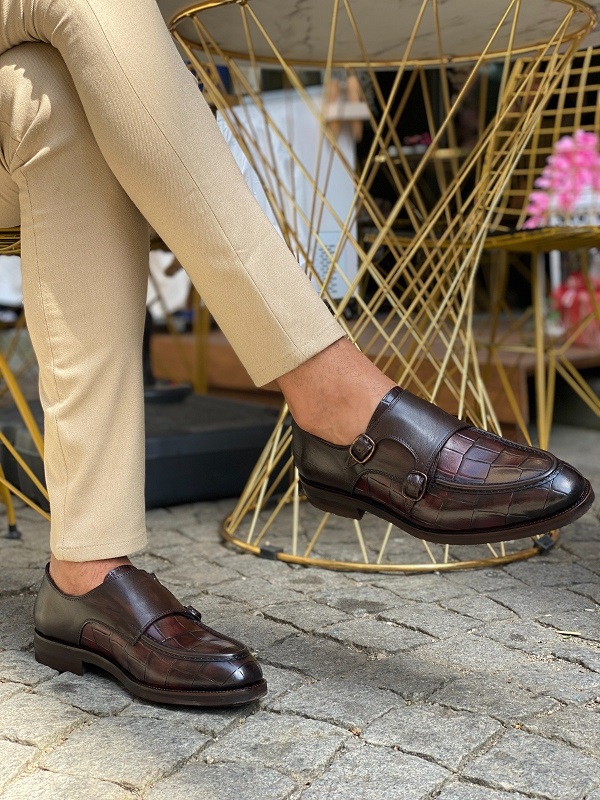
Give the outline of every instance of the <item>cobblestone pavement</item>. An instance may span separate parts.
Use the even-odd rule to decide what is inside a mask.
[[[227,550],[218,539],[219,524],[232,503],[217,502],[150,512],[150,547],[135,563],[154,572],[183,599],[196,605],[212,625],[253,645],[263,665],[271,689],[263,702],[240,709],[209,712],[165,707],[134,700],[99,670],[80,677],[55,672],[34,662],[30,619],[35,589],[47,556],[47,525],[26,510],[21,514],[22,542],[0,541],[0,797],[10,800],[126,800],[226,800],[349,800],[524,800],[600,800],[600,566],[598,508],[564,533],[559,547],[546,556],[496,569],[428,575],[357,575],[291,567]],[[555,449],[578,464],[600,486],[600,433],[563,428],[554,443]]]

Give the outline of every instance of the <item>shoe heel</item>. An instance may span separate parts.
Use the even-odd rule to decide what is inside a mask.
[[[49,640],[35,632],[34,635],[34,652],[36,661],[60,672],[70,672],[79,675],[83,675],[84,671],[83,661],[74,648]]]
[[[361,519],[364,515],[364,511],[356,507],[351,498],[341,498],[334,493],[320,488],[308,485],[304,482],[301,482],[301,488],[311,505],[322,511],[332,513],[342,517],[353,519]]]

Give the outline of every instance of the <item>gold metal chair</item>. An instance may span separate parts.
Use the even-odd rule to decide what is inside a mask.
[[[11,397],[21,417],[39,457],[43,462],[43,437],[20,387],[16,376],[9,364],[5,354],[0,353],[0,378]],[[14,507],[11,495],[15,495],[48,521],[49,513],[36,502],[25,494],[6,478],[4,471],[0,465],[0,501],[6,506],[8,526],[7,538],[21,538],[17,527]],[[48,495],[45,487],[34,472],[30,465],[7,437],[0,429],[0,442],[12,457],[22,472],[33,484],[42,497],[48,500]],[[20,228],[0,229],[0,255],[20,255]]]
[[[600,399],[582,376],[580,365],[600,364],[600,353],[577,347],[576,342],[587,326],[600,324],[600,308],[584,266],[591,311],[558,342],[545,332],[548,300],[545,255],[550,252],[589,249],[600,245],[600,226],[581,226],[576,224],[523,230],[526,218],[527,200],[557,141],[580,130],[596,133],[600,132],[600,48],[589,48],[576,52],[553,91],[548,94],[545,107],[526,146],[521,153],[492,220],[486,248],[506,252],[529,254],[531,261],[532,314],[518,316],[506,314],[509,324],[499,324],[500,314],[508,311],[501,302],[495,306],[491,340],[487,344],[490,363],[499,372],[509,404],[516,409],[519,405],[502,360],[510,353],[516,359],[535,358],[535,390],[538,439],[541,447],[548,447],[552,425],[556,380],[559,375],[594,413],[600,417]],[[534,89],[553,66],[546,58],[536,63],[524,58],[515,66],[515,71],[529,74]],[[497,130],[496,142],[499,149],[527,108],[529,98],[524,96],[514,104],[506,120],[506,128]],[[516,410],[517,420],[524,437],[528,438],[526,419]],[[500,283],[506,279],[505,271],[498,276]],[[528,328],[533,321],[533,342]]]
[[[203,83],[204,90],[236,146],[258,174],[273,220],[352,340],[397,382],[484,428],[499,428],[479,371],[473,325],[474,278],[488,228],[520,153],[526,146],[548,93],[554,90],[581,36],[594,25],[593,11],[577,0],[491,0],[483,14],[463,2],[464,18],[454,4],[425,0],[405,0],[400,20],[396,3],[381,3],[375,14],[368,0],[316,0],[303,4],[302,15],[294,14],[295,4],[278,0],[206,0],[181,11],[170,21],[171,32]],[[290,452],[290,435],[285,407],[271,438],[223,532],[226,539],[252,553],[296,563],[364,571],[435,571],[504,563],[535,555],[548,542],[483,549],[422,545],[379,521],[353,523],[314,510],[301,498]],[[474,141],[460,143],[456,117],[473,108],[469,98],[477,85],[489,86],[494,69],[497,77],[496,99],[480,106]],[[357,79],[365,92],[361,106],[334,98],[330,87]],[[514,60],[527,52],[534,65],[545,60],[552,65],[537,85],[526,71],[515,72]],[[516,100],[527,97],[527,111],[500,142]],[[364,127],[361,161],[355,161],[354,142],[359,121]],[[378,194],[382,181],[393,188],[393,201],[385,208]],[[281,74],[280,92],[262,92],[264,82],[273,83],[273,69]],[[420,108],[421,130],[401,130],[416,110]],[[432,139],[417,141],[405,135],[425,133]],[[323,85],[311,86],[315,70]]]

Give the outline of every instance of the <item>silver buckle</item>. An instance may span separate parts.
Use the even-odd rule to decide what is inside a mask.
[[[427,475],[419,471],[412,471],[406,478],[402,487],[401,493],[403,497],[411,502],[417,502],[421,500],[425,493],[427,489],[428,480]],[[419,476],[423,478],[422,484],[416,497],[412,497],[406,493],[405,487],[408,479],[412,475]]]
[[[375,452],[376,446],[375,442],[367,435],[365,433],[358,435],[352,443],[349,449],[350,454],[355,461],[360,464],[366,463],[372,456]],[[359,458],[353,451],[354,447],[359,441],[359,440],[369,448],[367,453],[363,459]]]

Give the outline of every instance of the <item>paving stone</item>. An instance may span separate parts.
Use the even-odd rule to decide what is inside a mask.
[[[595,642],[600,644],[600,610],[588,608],[583,611],[559,614],[545,615],[539,618],[539,621],[559,631],[573,632],[580,635],[581,638]]]
[[[349,729],[362,728],[375,719],[393,708],[397,709],[405,705],[404,701],[396,694],[354,681],[328,679],[307,685],[299,689],[289,693],[268,706],[276,711],[292,712],[311,718],[343,726]]]
[[[288,623],[305,632],[311,632],[319,629],[327,625],[350,619],[349,615],[341,611],[311,600],[297,603],[285,603],[271,607],[265,612],[266,616],[277,621]]]
[[[388,609],[397,607],[401,602],[397,595],[387,590],[376,588],[363,584],[356,584],[356,586],[339,590],[324,590],[312,596],[314,600],[340,610],[354,616],[361,616],[369,614],[377,614]]]
[[[290,669],[281,669],[268,664],[260,664],[268,686],[268,694],[261,703],[264,704],[269,704],[291,691],[301,687],[306,684],[309,679]]]
[[[390,591],[404,599],[429,603],[435,603],[454,598],[473,594],[470,587],[448,580],[446,575],[436,574],[438,575],[382,576],[376,576],[372,581],[375,586]]]
[[[466,678],[462,678],[448,683],[441,689],[433,694],[430,699],[434,702],[459,710],[484,713],[506,724],[517,723],[532,715],[556,710],[559,706],[553,698],[545,696],[538,696],[527,690],[518,688],[500,676],[491,677],[485,674],[473,674]]]
[[[0,791],[23,770],[37,756],[38,752],[37,748],[23,744],[11,741],[0,740]],[[21,800],[27,796],[22,794]],[[1,797],[5,797],[4,791]],[[3,729],[1,734],[4,735]]]
[[[411,702],[422,700],[427,698],[436,690],[440,688],[448,681],[462,675],[464,671],[457,671],[442,665],[430,663],[414,653],[403,653],[391,657],[369,661],[365,666],[356,666],[352,673],[352,679],[389,690],[400,695],[404,699]]]
[[[367,649],[374,652],[386,652],[395,653],[412,649],[433,640],[424,634],[386,622],[365,618],[361,618],[335,624],[322,628],[321,633],[345,644]]]
[[[289,715],[281,715],[262,711],[247,720],[244,724],[230,732],[206,750],[205,755],[208,762],[233,762],[252,763],[281,771],[293,778],[305,780],[322,772],[331,761],[338,750],[352,738],[351,734],[337,727],[320,722]]]
[[[510,648],[524,651],[533,655],[548,656],[565,641],[565,637],[550,628],[542,626],[537,621],[514,619],[490,624],[475,633],[477,634],[503,644]]]
[[[600,604],[600,586],[597,580],[590,583],[574,584],[570,586],[571,590],[572,591],[582,595],[594,601],[595,603]]]
[[[529,722],[524,726],[528,731],[539,734],[548,738],[561,740],[592,755],[600,756],[600,713],[596,710],[571,706],[559,710],[548,716],[544,716]]]
[[[219,524],[201,522],[197,521],[192,524],[182,525],[177,524],[177,530],[190,540],[188,547],[188,553],[193,548],[200,548],[201,556],[211,563],[218,563],[218,559],[222,558],[227,559],[232,556],[237,557],[237,553],[232,550],[228,550],[228,546],[221,539],[218,532],[219,528]]]
[[[36,662],[34,656],[33,652],[9,651],[0,652],[0,682],[5,680],[19,683],[30,686],[35,686],[56,676],[56,671]]]
[[[538,694],[546,694],[562,702],[583,704],[596,699],[600,694],[600,675],[579,666],[559,661],[550,662],[532,661],[529,665],[517,667],[511,670],[511,676],[515,684],[525,687]]]
[[[259,707],[257,703],[237,707],[208,709],[160,705],[136,700],[121,713],[120,718],[131,717],[138,719],[144,719],[157,720],[169,725],[174,724],[185,726],[194,731],[216,738],[228,729],[233,727],[247,716],[255,712]]]
[[[114,784],[99,780],[91,780],[81,775],[77,777],[49,772],[45,770],[38,770],[32,774],[27,775],[12,783],[2,794],[3,800],[50,800],[50,798],[60,798],[60,800],[81,800],[86,797],[92,800],[133,800],[132,794],[121,787]]]
[[[512,793],[509,795],[503,792],[494,791],[486,787],[483,787],[472,784],[462,783],[447,785],[435,800],[528,800],[524,795]]]
[[[565,645],[552,651],[552,655],[559,659],[563,659],[570,662],[581,665],[590,670],[600,673],[600,651],[584,647],[578,643],[571,646]]]
[[[241,603],[204,593],[198,593],[195,589],[183,588],[178,593],[179,598],[182,603],[192,605],[201,613],[203,618],[209,626],[215,627],[225,621],[245,613],[253,613],[254,609],[246,603]]]
[[[406,601],[398,608],[382,612],[379,617],[384,620],[388,620],[398,624],[412,628],[437,638],[445,638],[462,633],[475,627],[477,623],[471,618],[443,609],[436,605]]]
[[[2,736],[26,744],[30,744],[43,747],[56,742],[84,723],[90,717],[79,710],[63,704],[53,699],[26,692],[20,692],[5,700],[0,707],[2,716],[1,726]]]
[[[317,593],[324,590],[331,591],[347,589],[351,591],[359,585],[352,579],[352,575],[343,573],[310,568],[300,567],[296,565],[288,565],[283,562],[277,562],[277,569],[272,569],[267,579],[272,583],[301,592],[305,595],[313,596]],[[254,561],[259,560],[254,557]]]
[[[250,578],[238,577],[237,581],[229,581],[211,588],[211,593],[235,600],[246,602],[253,607],[263,609],[271,605],[289,602],[301,602],[305,599],[301,593],[291,591],[283,587],[276,586],[259,578]]]
[[[509,565],[504,568],[508,573],[533,587],[546,587],[559,586],[570,587],[574,584],[590,582],[594,577],[593,573],[580,564],[570,563],[563,563],[564,555],[560,562],[548,563],[547,559],[535,561],[530,560]]]
[[[204,559],[188,557],[185,562],[179,562],[167,569],[161,570],[160,579],[166,586],[178,586],[195,587],[198,591],[207,587],[212,587],[230,581],[239,581],[239,575],[236,571],[210,563]]]
[[[196,763],[186,765],[173,776],[158,783],[147,796],[147,800],[215,800],[234,797],[239,800],[287,800],[295,786],[294,782],[279,772],[248,764],[213,764]]]
[[[215,563],[235,571],[236,577],[256,578],[280,587],[289,588],[289,579],[292,573],[292,566],[283,562],[266,560],[247,553],[235,553],[232,559],[232,554],[222,551]]]
[[[63,745],[42,760],[41,766],[49,770],[76,776],[81,773],[81,765],[86,764],[86,777],[118,783],[126,787],[141,788],[156,781],[196,753],[209,740],[200,734],[183,726],[147,718],[141,719],[120,717],[100,719],[71,735]]]
[[[51,697],[87,712],[100,716],[108,716],[117,714],[129,705],[132,701],[131,695],[114,680],[101,670],[96,673],[89,668],[82,677],[66,672],[59,675],[37,687],[36,693]]]
[[[517,791],[554,800],[580,800],[584,793],[596,787],[600,779],[600,763],[568,746],[522,731],[510,730],[496,746],[464,768],[464,777],[475,779],[493,787],[507,791]]]
[[[158,552],[162,554],[178,560],[183,561],[190,556],[191,539],[179,530],[164,528],[162,525],[158,532],[147,520],[148,536],[148,545],[145,551],[149,553]],[[172,518],[169,514],[169,518],[173,524]],[[171,551],[176,551],[172,555]]]
[[[361,651],[354,651],[336,641],[316,639],[305,635],[295,635],[278,644],[266,649],[261,655],[262,661],[285,668],[290,667],[314,678],[335,677],[351,677],[356,670],[372,663],[367,654]]]
[[[562,612],[569,612],[583,609],[590,604],[585,598],[565,589],[527,586],[523,585],[519,588],[490,593],[491,598],[513,611],[520,617],[527,619],[545,614],[556,615]]]
[[[419,649],[418,654],[423,658],[452,666],[467,671],[488,672],[514,670],[527,663],[526,656],[489,639],[469,633],[454,638],[442,641],[437,641]]]
[[[0,598],[0,649],[24,650],[30,648],[33,642],[33,624],[32,626],[34,597],[29,595],[18,595]]]
[[[23,540],[8,540],[3,538],[4,520],[0,521],[0,563],[5,564],[10,564],[11,568],[39,569],[39,575],[42,574],[46,561],[43,557],[36,558],[36,554],[29,548],[25,546]],[[4,587],[4,580],[2,580],[2,593],[8,593],[8,589]],[[5,575],[8,577],[8,570]]]
[[[516,619],[516,615],[508,609],[492,600],[481,595],[474,597],[470,595],[464,597],[452,598],[442,601],[443,606],[456,612],[484,622],[493,622],[501,620]]]
[[[466,589],[470,589],[488,596],[494,592],[503,591],[518,591],[524,587],[523,583],[506,573],[505,569],[499,568],[484,570],[467,570],[456,572],[448,573],[444,576],[449,583],[456,587],[462,586]]]
[[[422,800],[430,797],[449,775],[446,770],[423,759],[397,752],[367,746],[363,746],[339,757],[325,774],[312,783],[311,787],[302,793],[302,800],[367,800]]]
[[[43,575],[42,571],[38,569],[18,567],[14,567],[6,571],[6,574],[2,576],[2,580],[0,594],[14,594],[31,590],[37,590]]]
[[[397,747],[403,751],[422,756],[426,756],[443,765],[455,769],[468,757],[479,750],[493,737],[503,732],[503,727],[496,721],[486,716],[452,711],[438,706],[411,705],[399,710],[389,712],[368,726],[363,734],[364,739],[373,744]]]
[[[0,682],[0,702],[22,691],[21,685],[14,682]]]

